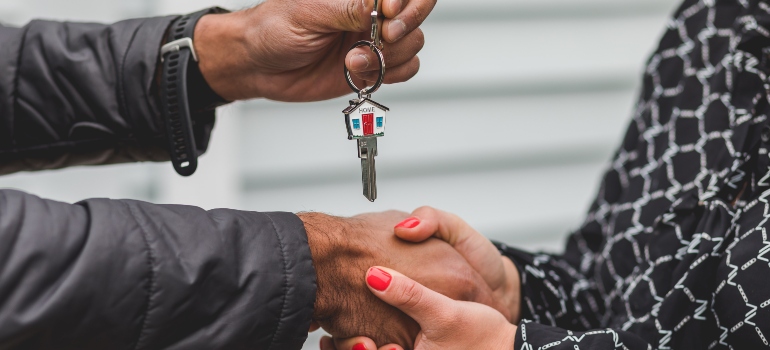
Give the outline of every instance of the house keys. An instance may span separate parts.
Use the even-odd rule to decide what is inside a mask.
[[[377,197],[375,158],[378,154],[377,143],[377,138],[384,136],[386,119],[386,115],[389,109],[371,99],[371,94],[377,91],[383,83],[385,72],[384,57],[381,48],[382,44],[379,37],[378,18],[377,11],[379,0],[375,0],[374,9],[372,13],[372,30],[371,41],[362,40],[354,44],[350,50],[367,45],[376,55],[380,66],[379,78],[372,87],[360,89],[354,83],[350,73],[346,66],[344,70],[348,84],[358,95],[357,99],[350,100],[350,105],[344,110],[348,139],[357,141],[358,153],[361,163],[363,194],[369,201],[374,202]]]

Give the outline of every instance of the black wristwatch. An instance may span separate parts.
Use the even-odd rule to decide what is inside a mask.
[[[183,16],[174,21],[169,29],[165,44],[161,49],[162,69],[160,83],[160,93],[162,114],[165,125],[168,142],[168,149],[171,161],[177,173],[183,176],[190,176],[196,171],[198,163],[198,152],[193,132],[195,120],[193,116],[197,111],[210,110],[228,102],[215,93],[205,81],[198,66],[198,57],[195,50],[193,38],[195,27],[200,18],[207,14],[226,13],[226,10],[216,7]]]

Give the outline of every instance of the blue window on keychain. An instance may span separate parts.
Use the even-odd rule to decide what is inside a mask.
[[[360,120],[358,119],[354,119],[353,122],[353,127],[355,130],[359,130],[360,128]]]
[[[378,128],[382,128],[383,126],[383,117],[377,117],[376,120],[376,127]]]

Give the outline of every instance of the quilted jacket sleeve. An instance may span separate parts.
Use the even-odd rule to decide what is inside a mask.
[[[165,32],[175,17],[126,20],[112,25],[34,21],[21,28],[0,27],[0,174],[58,168],[76,165],[91,165],[143,161],[168,161],[164,128],[157,99],[156,72],[160,48]],[[199,154],[205,151],[214,122],[214,110],[198,110],[193,114],[194,132]]]
[[[1,190],[0,195],[0,344],[0,349],[54,349],[91,350],[114,349],[246,349],[289,350],[302,348],[311,321],[316,289],[316,277],[302,221],[293,214],[244,212],[232,210],[205,210],[186,206],[156,205],[136,201],[93,199],[72,205],[43,199],[13,190]]]

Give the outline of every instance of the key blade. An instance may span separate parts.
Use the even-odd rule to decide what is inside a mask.
[[[359,156],[361,159],[361,166],[362,176],[363,192],[364,196],[371,202],[375,201],[377,197],[376,175],[375,160],[377,153],[377,138],[365,138],[358,140],[359,151]]]
[[[374,202],[377,197],[376,174],[375,165],[375,161],[373,157],[371,159],[367,158],[361,159],[362,174],[363,194],[370,202]]]

